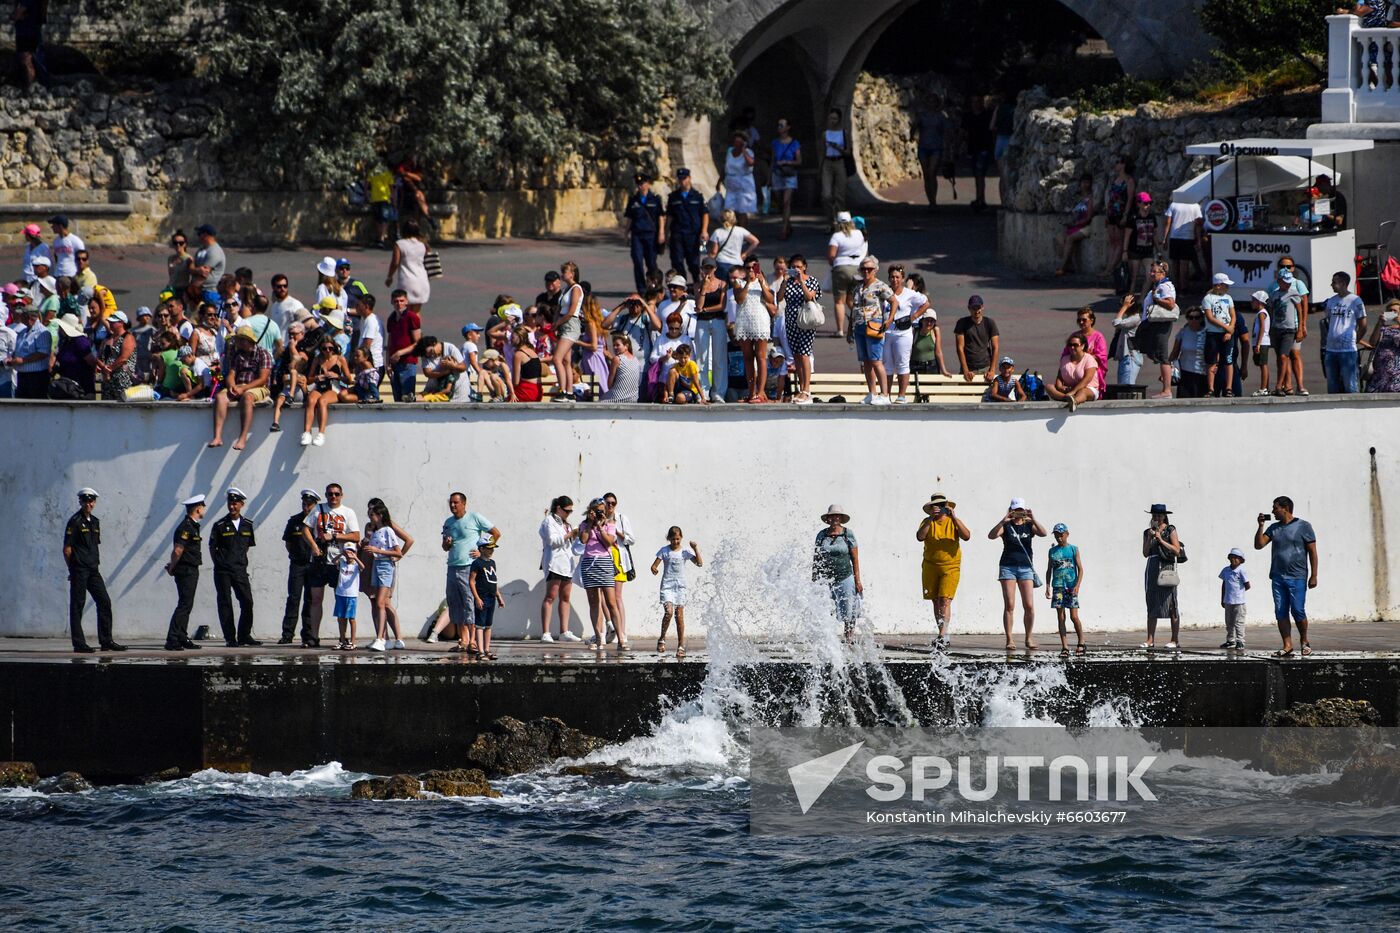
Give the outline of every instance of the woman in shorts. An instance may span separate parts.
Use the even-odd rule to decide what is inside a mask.
[[[546,573],[544,594],[541,607],[542,642],[556,641],[550,630],[550,611],[557,607],[560,641],[577,642],[583,639],[569,631],[569,621],[574,568],[573,530],[569,521],[573,508],[573,500],[567,496],[558,496],[551,501],[549,508],[539,527],[542,549],[541,569]]]
[[[397,533],[387,507],[380,498],[370,499],[367,507],[368,523],[364,530],[360,553],[363,557],[371,559],[367,569],[368,579],[364,588],[370,597],[375,636],[369,647],[373,651],[404,648],[397,612],[392,603],[392,594],[396,579],[396,567],[406,550],[406,541]],[[395,638],[391,641],[386,637],[391,631]]]
[[[1034,592],[1040,583],[1034,570],[1033,553],[1033,538],[1046,536],[1047,532],[1033,516],[1024,499],[1018,497],[1011,500],[1007,513],[987,534],[989,540],[1001,539],[1003,550],[999,564],[998,577],[1003,597],[1003,624],[1006,641],[1005,647],[1009,652],[1015,648],[1012,632],[1018,589],[1022,601],[1026,650],[1033,650],[1037,647],[1032,638],[1034,619]]]
[[[599,497],[589,503],[587,516],[574,534],[583,545],[583,552],[579,567],[579,573],[588,598],[590,617],[596,640],[594,650],[601,651],[605,648],[604,613],[615,621],[618,653],[628,651],[624,620],[618,610],[616,584],[617,568],[611,550],[618,540],[616,524],[607,518],[605,501]]]

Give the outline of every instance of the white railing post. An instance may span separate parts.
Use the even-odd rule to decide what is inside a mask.
[[[1324,123],[1355,123],[1355,105],[1352,75],[1358,71],[1352,57],[1357,54],[1357,46],[1353,39],[1353,34],[1358,27],[1359,19],[1351,15],[1334,15],[1326,17],[1328,26],[1328,76],[1327,87],[1322,93],[1321,118]]]

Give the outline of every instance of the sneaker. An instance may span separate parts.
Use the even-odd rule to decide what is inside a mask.
[[[1242,651],[1246,648],[1244,640],[1240,640],[1235,643],[1235,649]]]
[[[1178,642],[1174,641],[1169,641],[1164,648],[1167,650],[1179,650],[1180,647]]]
[[[881,395],[876,395],[873,404],[877,406],[884,406],[892,404],[890,399],[887,395],[879,394]]]
[[[386,642],[381,639],[375,639],[367,646],[367,650],[374,651],[379,651],[381,652],[386,650]]]
[[[872,393],[868,393],[862,400],[862,404],[869,405],[874,405],[876,396]]]
[[[1233,649],[1237,644],[1233,641],[1227,640],[1226,642],[1222,643],[1219,647],[1223,649]]]
[[[586,644],[596,647],[600,647],[599,639],[596,634],[586,639]]]
[[[605,640],[609,645],[617,639],[615,628],[610,622],[606,627],[606,633]]]
[[[325,445],[325,437],[324,432],[317,431],[312,439],[312,443],[314,446],[321,447]]]
[[[711,404],[725,404],[724,398],[716,392],[712,392],[710,395],[709,400]]]
[[[561,634],[560,640],[566,642],[575,642],[575,643],[583,641],[581,637],[576,635],[569,631],[566,631]]]
[[[272,433],[280,433],[282,429],[280,424],[274,423],[270,425],[269,430]]]
[[[893,404],[898,404],[902,405],[909,404],[909,398],[905,395],[900,395],[893,400]]]
[[[540,639],[541,642],[549,643],[553,643],[555,640],[549,631],[545,631],[542,635]]]
[[[440,642],[438,636],[434,633],[429,632],[429,635],[422,639],[425,643],[432,644]]]
[[[404,650],[406,646],[402,639],[396,639],[388,646],[395,650]]]
[[[1270,390],[1266,389],[1257,389],[1252,393],[1253,397],[1266,397],[1270,395]]]
[[[301,433],[299,442],[300,446],[304,447],[312,444],[313,437],[310,431]]]

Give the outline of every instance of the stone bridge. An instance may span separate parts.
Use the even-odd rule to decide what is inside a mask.
[[[828,107],[838,107],[848,114],[856,80],[872,47],[888,27],[920,0],[691,0],[711,7],[717,29],[731,41],[736,74],[729,95],[734,105],[752,104],[759,108],[760,128],[769,127],[781,109],[791,120],[800,139],[814,140]],[[1125,3],[1120,0],[1058,0],[1100,34],[1129,76],[1160,77],[1176,74],[1207,51],[1209,44],[1195,11],[1198,0],[1158,0],[1154,3]],[[717,178],[712,152],[718,150],[708,120],[679,120],[672,139],[672,164],[689,164],[704,190],[711,190]],[[851,199],[856,203],[875,198],[858,178],[852,178]]]

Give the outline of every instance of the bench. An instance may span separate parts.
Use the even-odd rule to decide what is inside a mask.
[[[979,379],[968,383],[960,376],[949,376],[924,373],[913,373],[910,378],[911,402],[970,403],[980,402],[987,388],[987,383]],[[810,388],[813,398],[831,402],[837,395],[849,402],[857,402],[863,399],[868,390],[864,375],[860,373],[818,373],[813,375]],[[892,386],[897,386],[897,377],[891,377]]]

